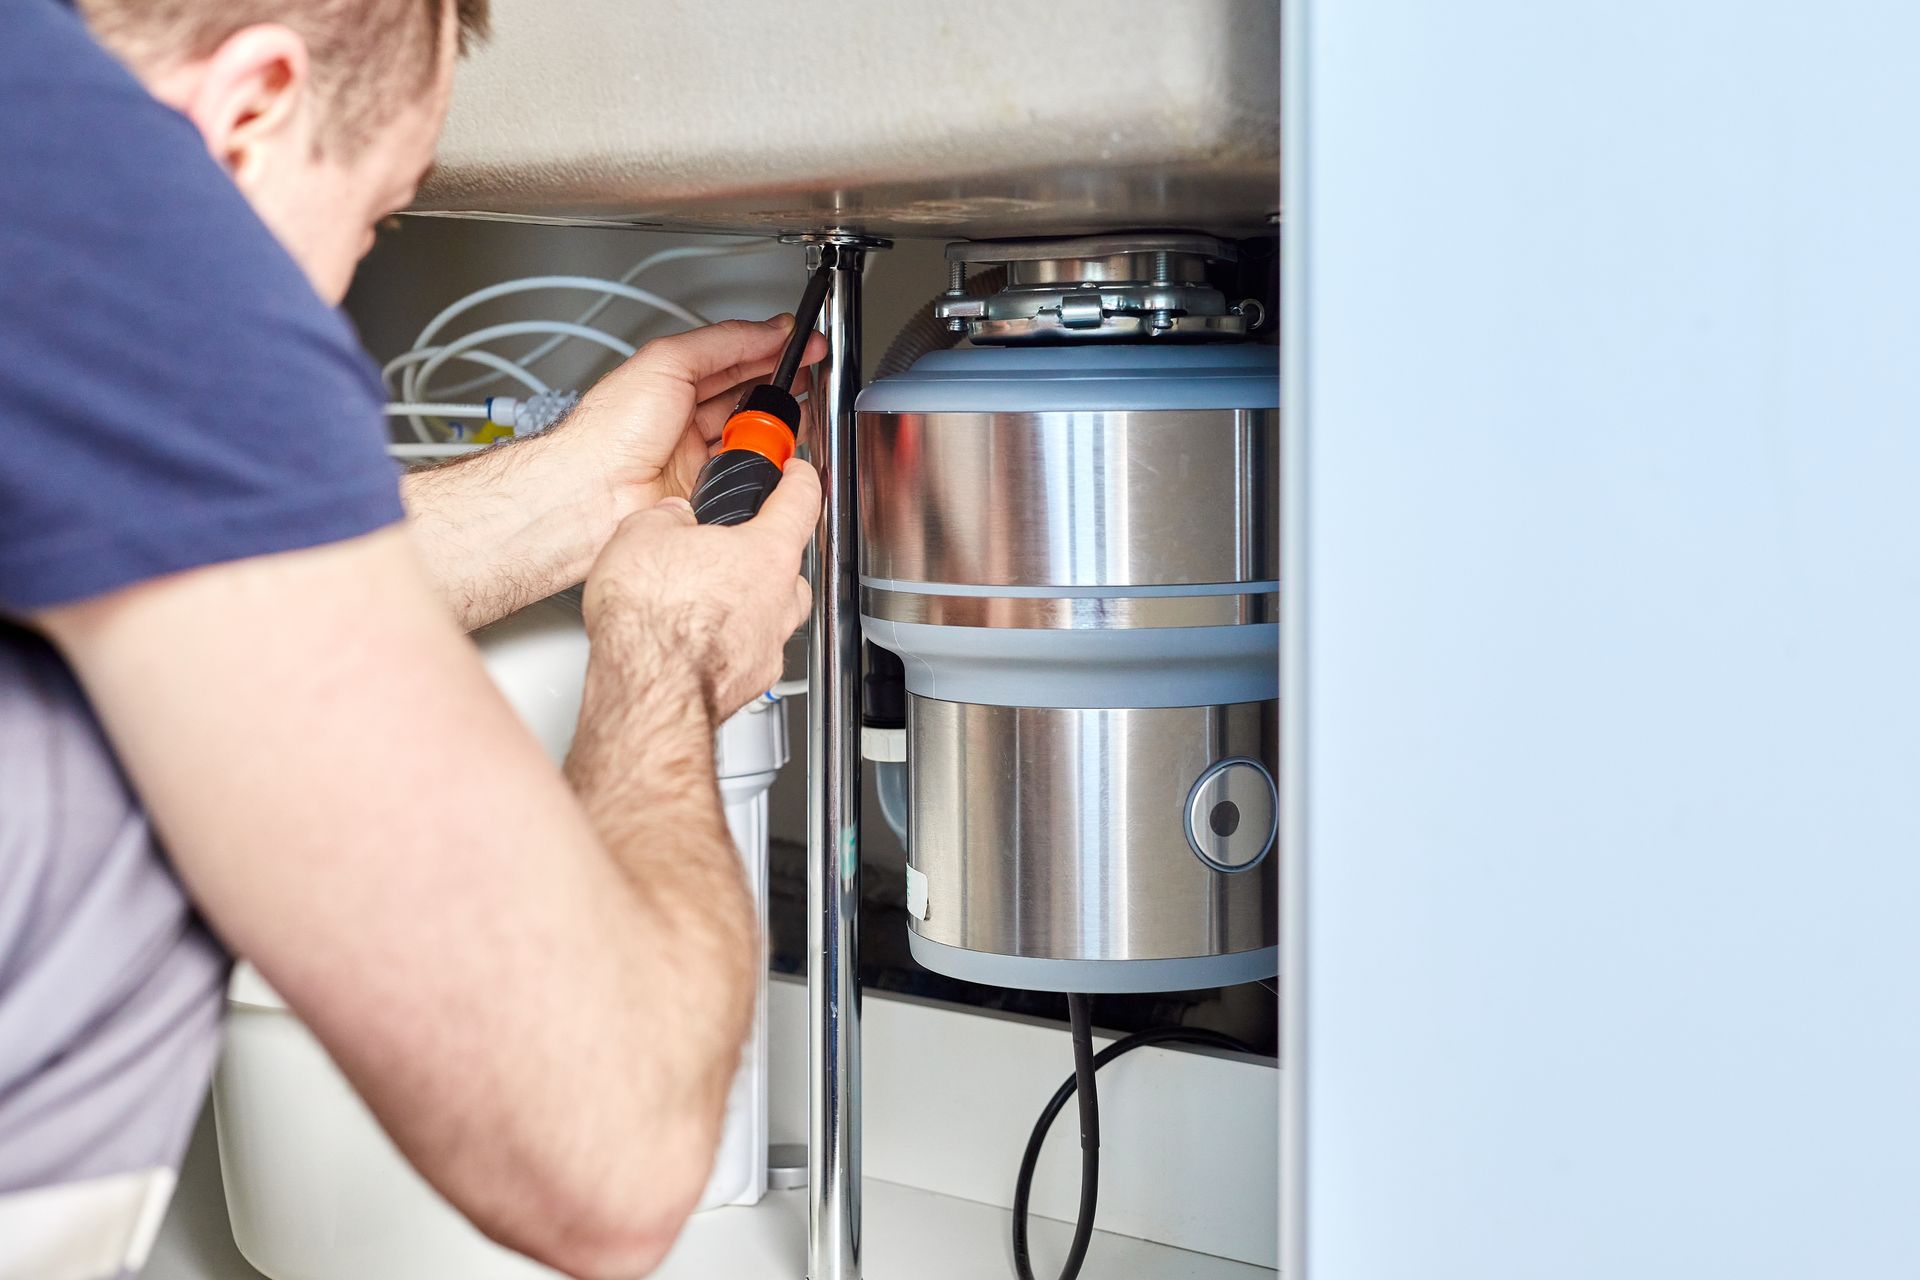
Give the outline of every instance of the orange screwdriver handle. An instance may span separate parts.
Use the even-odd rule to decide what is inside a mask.
[[[785,421],[763,410],[743,408],[730,417],[724,427],[720,440],[721,451],[747,450],[762,455],[778,467],[783,467],[793,455],[796,441],[795,432]]]
[[[799,404],[785,389],[764,385],[751,388],[723,428],[719,452],[701,469],[691,502],[698,523],[731,526],[752,518],[780,480],[785,463],[793,456],[800,417]]]

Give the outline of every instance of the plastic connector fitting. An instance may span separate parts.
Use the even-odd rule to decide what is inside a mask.
[[[543,431],[555,424],[577,405],[581,397],[577,390],[548,390],[524,399],[502,396],[489,397],[485,403],[488,420],[498,426],[511,428],[515,436],[527,436]]]

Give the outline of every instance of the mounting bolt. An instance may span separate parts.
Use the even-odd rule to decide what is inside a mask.
[[[950,300],[965,300],[967,296],[966,287],[967,263],[957,260],[950,260],[948,264],[949,276],[949,284],[945,297]],[[957,315],[946,315],[945,326],[948,331],[955,333],[965,333],[968,327],[966,320]]]
[[[1166,285],[1171,284],[1171,265],[1170,254],[1166,251],[1155,251],[1153,258],[1152,269],[1153,273],[1152,282],[1157,285]]]

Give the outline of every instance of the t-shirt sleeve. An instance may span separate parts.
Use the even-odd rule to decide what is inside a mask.
[[[345,318],[325,303],[206,149],[194,125],[153,98],[88,36],[70,12],[43,0],[0,5],[0,265],[0,612],[23,612],[91,597],[170,572],[350,538],[401,519],[396,473],[385,455],[379,378]]]

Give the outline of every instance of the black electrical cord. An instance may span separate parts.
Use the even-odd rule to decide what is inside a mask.
[[[1099,1131],[1096,1071],[1129,1051],[1155,1044],[1186,1043],[1251,1053],[1248,1045],[1224,1033],[1199,1028],[1161,1027],[1128,1035],[1094,1055],[1091,1042],[1091,997],[1075,994],[1067,996],[1076,1070],[1052,1096],[1035,1123],[1017,1174],[1012,1207],[1012,1242],[1015,1267],[1019,1280],[1034,1280],[1028,1245],[1029,1200],[1039,1157],[1051,1125],[1077,1091],[1080,1095],[1082,1166],[1081,1194],[1073,1241],[1059,1280],[1074,1280],[1082,1267],[1093,1230],[1097,1203],[1099,1168]]]
[[[1059,1280],[1076,1280],[1090,1242],[1097,1206],[1099,1166],[1098,1102],[1091,1025],[1091,997],[1073,993],[1067,997],[1075,1071],[1053,1098],[1030,1138],[1016,1182],[1013,1210],[1013,1247],[1016,1270],[1021,1280],[1034,1280],[1027,1241],[1028,1203],[1034,1169],[1050,1123],[1073,1094],[1078,1091],[1082,1158],[1080,1200],[1074,1235]]]

